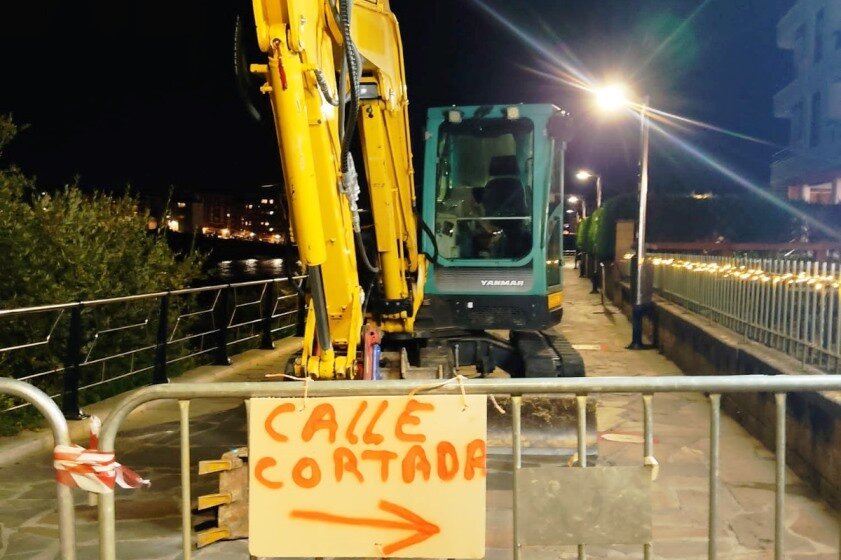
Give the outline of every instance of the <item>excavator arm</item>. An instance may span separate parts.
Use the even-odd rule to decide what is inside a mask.
[[[419,253],[414,212],[415,197],[408,128],[407,97],[399,28],[386,0],[253,0],[258,45],[267,56],[266,64],[252,64],[251,71],[266,77],[261,90],[270,98],[283,172],[291,233],[308,274],[308,307],[301,359],[296,365],[296,374],[325,378],[350,378],[356,376],[356,359],[365,322],[387,332],[411,332],[422,297],[425,261]],[[360,190],[350,147],[356,136],[360,141],[373,223],[376,258],[371,260],[364,246],[358,207]],[[375,275],[379,306],[367,317],[363,316],[364,299],[373,297],[360,286],[357,258]]]

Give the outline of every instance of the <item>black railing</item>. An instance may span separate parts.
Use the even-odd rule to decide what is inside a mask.
[[[286,278],[271,279],[25,308],[0,310],[0,376],[13,377],[35,385],[60,402],[67,418],[83,418],[82,405],[141,385],[167,383],[170,377],[202,364],[228,365],[230,353],[252,348],[271,349],[274,339],[295,334],[303,317],[302,298]],[[6,414],[30,406],[23,401],[0,400],[0,424]]]

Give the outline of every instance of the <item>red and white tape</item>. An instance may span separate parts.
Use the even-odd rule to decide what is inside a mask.
[[[77,445],[57,445],[54,449],[54,466],[56,473],[56,479],[59,483],[72,487],[77,487],[85,491],[102,494],[113,492],[115,485],[125,488],[137,488],[150,485],[150,481],[142,478],[137,473],[115,461],[115,452],[104,452],[97,449],[100,423],[99,418],[91,417],[91,428],[90,449]]]

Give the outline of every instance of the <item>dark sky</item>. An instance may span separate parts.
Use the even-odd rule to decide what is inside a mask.
[[[5,155],[50,187],[65,184],[78,174],[84,186],[118,188],[128,183],[144,191],[164,191],[170,186],[235,193],[277,180],[279,173],[273,133],[247,116],[233,78],[232,38],[235,13],[250,8],[250,2],[181,0],[64,1],[0,2],[0,110],[31,126]],[[772,117],[772,95],[791,79],[789,56],[775,47],[776,22],[792,0],[485,0],[485,4],[556,58],[570,51],[580,60],[578,66],[599,81],[611,75],[631,76],[634,91],[650,93],[655,107],[782,144],[786,139],[785,123]],[[607,122],[595,117],[584,96],[534,71],[558,74],[558,66],[496,21],[473,0],[391,0],[403,33],[414,136],[421,138],[425,108],[437,105],[489,103],[552,102],[571,109],[578,119],[578,135],[570,151],[571,164],[592,166],[604,172],[608,192],[632,188],[638,149],[637,131],[630,119]],[[725,179],[657,138],[653,144],[652,182],[662,188],[733,189]],[[767,182],[769,159],[777,149],[691,129],[680,134],[761,185]],[[704,5],[647,66],[642,64],[700,5]]]

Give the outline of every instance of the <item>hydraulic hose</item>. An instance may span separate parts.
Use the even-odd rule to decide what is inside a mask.
[[[345,47],[344,53],[350,80],[350,107],[344,117],[344,130],[341,145],[340,163],[342,174],[348,171],[348,159],[353,135],[356,125],[356,118],[359,108],[359,91],[360,65],[356,49],[351,36],[351,18],[352,0],[340,0],[341,31]]]
[[[369,259],[360,231],[355,232],[355,236],[360,255],[365,266],[371,273],[376,274],[380,272],[380,269],[372,264]]]
[[[354,187],[345,187],[351,203],[355,207],[357,194],[348,191],[358,190],[358,185],[350,151],[351,144],[356,125],[356,119],[359,109],[359,82],[361,75],[361,64],[358,53],[351,37],[351,10],[353,0],[340,0],[340,19],[341,31],[344,43],[344,58],[340,74],[338,95],[341,112],[340,125],[342,129],[340,163],[342,173]],[[375,274],[379,273],[379,268],[371,263],[362,237],[357,218],[354,231],[357,248],[364,265],[371,273]],[[346,104],[346,95],[344,89],[345,77],[349,77],[350,89],[350,108]]]
[[[438,264],[439,248],[434,234],[430,227],[426,223],[421,216],[417,216],[418,221],[423,231],[429,238],[432,243],[433,247],[433,255],[429,255],[425,253],[427,257],[429,257],[433,264]]]
[[[325,99],[330,105],[335,106],[339,106],[339,100],[337,97],[333,97],[333,95],[325,78],[323,72],[319,69],[317,69],[314,71],[317,83]]]

